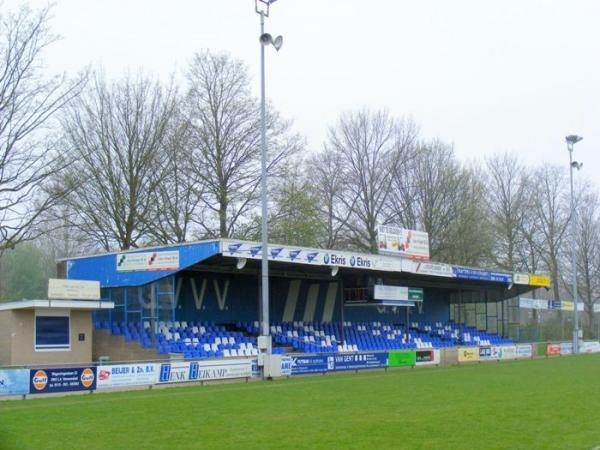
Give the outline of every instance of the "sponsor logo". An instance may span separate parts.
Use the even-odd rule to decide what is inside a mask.
[[[432,351],[417,351],[416,354],[416,361],[419,362],[430,362],[434,360],[434,352]]]
[[[330,259],[329,254],[324,254],[323,260],[325,264],[329,264]]]
[[[340,256],[333,254],[331,254],[330,253],[329,258],[331,265],[335,265],[344,266],[346,265],[346,259],[344,256]]]
[[[87,368],[82,371],[80,379],[81,380],[81,384],[86,388],[88,388],[92,386],[95,378],[93,370],[89,368]]]
[[[356,262],[355,258],[356,257],[352,256],[350,258],[350,265],[354,267]]]
[[[100,370],[98,373],[98,379],[101,380],[106,380],[110,379],[111,373],[110,371],[104,370]]]
[[[242,245],[241,243],[236,243],[238,244],[230,244],[228,247],[228,251],[232,254],[236,254]]]
[[[318,256],[319,252],[314,252],[307,254],[307,261],[309,262],[313,262],[316,258]]]
[[[257,254],[261,252],[262,246],[252,246],[254,247],[250,247],[250,253],[252,257],[256,256]]]
[[[271,249],[271,257],[274,259],[276,259],[283,250],[283,247],[279,247],[281,248],[277,248]]]
[[[32,383],[35,389],[39,391],[43,390],[46,386],[48,382],[48,378],[46,372],[43,370],[40,370],[36,371],[32,379]]]
[[[293,261],[296,259],[301,252],[301,250],[294,250],[289,252],[290,259]]]

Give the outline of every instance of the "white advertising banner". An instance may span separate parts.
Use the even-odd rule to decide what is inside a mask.
[[[491,346],[491,359],[505,360],[506,359],[514,359],[517,357],[517,353],[516,346],[512,345],[513,346]]]
[[[596,341],[585,341],[580,343],[580,352],[583,353],[593,353],[600,352],[600,342]]]
[[[593,307],[593,312],[598,313],[596,312],[600,312],[600,303],[598,304],[594,304]]]
[[[516,346],[516,353],[517,358],[532,358],[533,354],[533,348],[531,344],[520,344]]]
[[[167,271],[179,269],[179,250],[174,251],[163,251],[151,252],[129,253],[116,254],[116,267],[118,272],[137,271]]]
[[[417,261],[406,259],[402,259],[402,271],[418,274],[442,277],[455,277],[453,270],[451,265],[440,263]]]
[[[96,281],[78,280],[62,279],[48,279],[48,298],[51,299],[87,300],[100,300],[100,283]]]
[[[198,361],[188,361],[170,362],[157,364],[158,366],[155,383],[172,383],[194,381],[204,381],[235,378],[246,378],[252,376],[252,359],[224,359],[222,360]]]
[[[520,308],[530,309],[543,310],[548,310],[548,300],[544,300],[525,298],[521,297],[519,300],[519,304]]]
[[[530,278],[528,274],[515,273],[514,275],[513,273],[513,282],[514,284],[525,285],[529,285]]]
[[[268,257],[270,261],[279,261],[322,266],[334,266],[375,270],[394,271],[400,272],[402,270],[401,259],[388,256],[339,251],[312,249],[286,246],[268,245]],[[224,256],[254,259],[262,259],[262,244],[234,241],[221,241],[221,252]]]
[[[134,364],[106,365],[102,365],[97,368],[97,389],[125,386],[131,386],[150,385],[155,383],[156,379],[156,375],[159,365],[154,363],[136,363]]]
[[[429,240],[428,233],[391,226],[378,226],[378,246],[380,254],[387,254],[415,259],[428,261],[430,256],[429,249]]]

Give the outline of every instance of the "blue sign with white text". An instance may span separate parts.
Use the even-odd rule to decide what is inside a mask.
[[[341,354],[332,356],[333,360],[333,370],[337,371],[352,370],[375,368],[385,368],[388,364],[388,352],[381,352],[379,353],[367,353],[345,354]]]
[[[328,359],[333,357],[323,356],[291,356],[291,373],[294,375],[298,374],[321,373],[326,372],[329,370],[333,370],[333,361],[331,361],[332,366],[328,368]]]
[[[29,391],[31,394],[95,390],[96,388],[96,367],[80,367],[76,368],[59,368],[37,369],[31,369],[29,379]]]
[[[475,280],[499,282],[508,284],[512,283],[512,274],[503,272],[492,272],[483,270],[460,267],[453,266],[453,272],[456,278]]]

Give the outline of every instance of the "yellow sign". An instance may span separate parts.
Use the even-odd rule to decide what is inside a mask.
[[[458,362],[471,362],[479,360],[479,347],[458,347]]]
[[[546,287],[550,287],[551,283],[551,279],[549,276],[533,275],[529,275],[529,285],[532,286]]]

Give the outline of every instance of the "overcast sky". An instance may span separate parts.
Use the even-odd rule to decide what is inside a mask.
[[[518,152],[529,165],[543,160],[567,166],[568,157],[563,136],[574,133],[585,137],[576,147],[576,159],[583,161],[585,176],[600,186],[600,134],[599,125],[600,71],[600,2],[593,0],[505,0],[498,2],[475,0],[381,1],[349,0],[280,0],[273,4],[266,31],[284,36],[284,46],[278,54],[271,48],[267,54],[267,89],[270,100],[285,117],[293,120],[297,131],[306,136],[311,150],[320,149],[328,128],[342,111],[360,107],[387,108],[396,116],[411,115],[420,126],[424,137],[438,137],[453,144],[461,160],[469,160],[502,151]],[[48,70],[75,73],[87,65],[102,66],[109,77],[140,69],[167,78],[172,72],[183,73],[194,52],[206,48],[230,53],[248,64],[258,94],[259,68],[259,22],[252,0],[56,0],[51,26],[63,38],[47,52]],[[4,9],[23,3],[17,0],[4,0]],[[39,8],[48,2],[33,0],[28,3]]]

